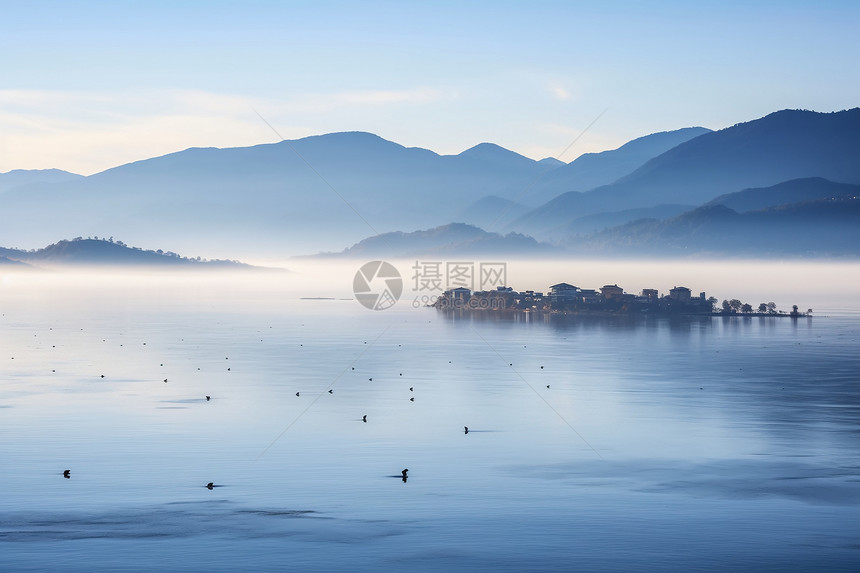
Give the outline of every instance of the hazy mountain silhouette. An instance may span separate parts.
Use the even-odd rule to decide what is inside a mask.
[[[45,243],[45,236],[89,234],[110,235],[120,232],[134,242],[167,243],[186,250],[204,245],[217,252],[298,252],[337,247],[373,233],[408,228],[430,227],[456,218],[467,206],[490,194],[511,200],[528,182],[553,168],[491,144],[481,144],[455,156],[442,156],[424,149],[408,148],[367,133],[352,132],[310,137],[293,141],[231,149],[196,148],[120,166],[76,181],[29,186],[26,193],[13,189],[1,196],[6,223],[0,230],[0,242]]]
[[[11,259],[4,256],[0,255],[0,266],[7,266],[19,268],[24,267],[30,266],[20,261]]]
[[[376,256],[391,257],[465,255],[497,255],[546,254],[557,252],[556,248],[544,243],[539,243],[530,237],[514,233],[503,235],[487,232],[474,226],[460,223],[453,223],[435,228],[407,233],[401,232],[386,233],[367,238],[340,253],[335,254],[329,253],[322,256],[371,257]]]
[[[704,127],[691,127],[677,130],[651,134],[632,140],[616,149],[597,153],[587,153],[541,177],[524,199],[529,203],[542,204],[565,192],[584,192],[600,186],[610,184],[634,171],[650,160],[681,144],[701,135],[712,132]]]
[[[99,266],[103,265],[198,268],[254,268],[237,261],[191,259],[183,257],[171,252],[144,250],[134,247],[129,247],[124,244],[106,240],[90,239],[76,239],[74,240],[63,240],[38,250],[27,251],[18,249],[0,248],[0,257],[15,262],[26,263],[30,265],[76,265]]]
[[[539,159],[539,163],[544,164],[550,167],[554,168],[561,167],[567,164],[562,161],[552,157],[548,157],[540,160]]]
[[[631,172],[649,160],[679,144],[711,131],[700,126],[667,132],[656,133],[635,139],[616,149],[599,153],[587,153],[568,164],[553,158],[542,159],[539,163],[554,167],[550,171],[540,174],[526,185],[513,201],[494,196],[483,197],[462,211],[459,220],[490,230],[505,229],[529,211],[528,205],[534,207],[568,191],[584,191],[610,183]]]
[[[860,108],[830,114],[787,110],[715,132],[693,128],[644,136],[610,152],[586,155],[565,166],[551,159],[535,161],[490,143],[481,143],[457,155],[442,156],[426,149],[408,148],[364,132],[337,133],[244,148],[194,148],[113,168],[86,178],[59,171],[0,173],[0,180],[15,184],[0,195],[0,243],[44,244],[56,236],[119,234],[136,244],[168,244],[179,250],[236,257],[242,253],[289,254],[339,250],[366,237],[410,229],[434,229],[451,221],[462,221],[492,231],[499,229],[567,243],[604,228],[609,238],[619,231],[611,226],[645,216],[669,223],[685,205],[700,205],[717,199],[742,211],[854,191],[838,184],[860,185]],[[534,249],[530,237],[488,235],[433,244],[436,250],[470,241],[492,250],[504,244],[517,249]],[[567,191],[538,207],[527,200],[561,189]],[[569,190],[610,180],[614,182],[583,192]],[[810,213],[827,213],[826,207],[806,206]],[[703,224],[713,225],[717,211],[712,211]],[[787,214],[766,216],[780,221]]]
[[[770,187],[747,189],[733,193],[720,196],[705,205],[723,205],[738,212],[754,211],[777,206],[821,199],[831,197],[841,197],[860,196],[860,185],[838,183],[817,177],[790,180]]]
[[[832,198],[825,198],[740,213],[721,204],[710,204],[687,212],[677,217],[662,221],[643,219],[597,233],[568,245],[573,251],[619,255],[635,254],[657,256],[694,255],[710,254],[724,256],[857,256],[860,242],[860,198],[852,195]]]
[[[496,196],[487,196],[466,207],[459,215],[457,219],[482,228],[498,228],[521,216],[530,210],[527,206]]]
[[[83,176],[57,169],[25,170],[18,169],[4,173],[0,173],[0,194],[10,189],[36,183],[55,183],[72,181],[83,178]]]
[[[635,220],[646,219],[662,220],[672,218],[695,208],[695,206],[687,205],[658,205],[654,207],[631,209],[613,212],[606,212],[580,217],[565,225],[549,231],[553,235],[559,237],[562,243],[578,236],[585,235],[621,225]]]
[[[477,160],[484,164],[507,170],[513,166],[522,169],[533,169],[535,164],[542,164],[541,163],[525,157],[495,144],[485,142],[472,147],[464,151],[455,157],[463,159]],[[551,164],[549,165],[544,164],[545,167],[554,168],[557,166]],[[542,172],[542,170],[535,170],[536,174]]]
[[[643,166],[612,184],[583,193],[569,192],[559,196],[517,220],[510,228],[544,238],[547,232],[586,215],[664,204],[702,204],[718,196],[754,187],[763,187],[798,178],[819,177],[846,183],[860,183],[860,108],[832,113],[788,110],[772,113],[766,117],[695,137],[646,162]]]

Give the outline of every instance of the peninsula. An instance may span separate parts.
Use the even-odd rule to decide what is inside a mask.
[[[644,289],[638,294],[627,293],[617,284],[605,285],[597,289],[585,289],[566,283],[551,285],[547,294],[530,290],[518,292],[507,286],[499,286],[495,290],[477,291],[462,287],[445,290],[431,306],[439,310],[474,312],[545,312],[559,314],[642,314],[665,315],[763,316],[809,317],[812,313],[812,308],[802,313],[795,304],[790,312],[778,311],[774,302],[762,302],[756,308],[737,299],[724,300],[718,306],[718,299],[706,296],[705,291],[694,297],[690,287],[675,286],[662,296],[657,289]]]

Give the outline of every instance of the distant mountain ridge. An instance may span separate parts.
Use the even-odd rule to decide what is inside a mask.
[[[652,206],[661,203],[702,204],[719,196],[753,187],[764,187],[799,178],[820,177],[833,181],[856,184],[860,181],[860,114],[860,107],[839,112],[823,113],[799,110],[783,110],[755,120],[693,138],[646,162],[643,166],[612,184],[600,187],[584,193],[567,192],[528,213],[510,225],[510,229],[544,238],[548,231],[576,218],[597,213]]]
[[[825,198],[740,213],[721,204],[709,204],[663,221],[643,219],[597,233],[569,246],[571,252],[612,255],[683,256],[708,254],[721,256],[840,257],[857,257],[860,253],[860,197],[845,196],[832,198]]]
[[[474,226],[460,223],[453,223],[435,228],[406,233],[401,232],[385,233],[367,238],[339,253],[328,253],[318,256],[331,257],[415,256],[428,255],[442,256],[449,255],[524,255],[547,254],[559,251],[555,247],[535,241],[533,238],[513,233],[504,236],[496,233],[490,233]]]
[[[839,199],[849,218],[860,177],[860,108],[831,113],[785,110],[714,132],[699,127],[647,135],[605,153],[587,154],[566,165],[551,159],[535,161],[491,143],[480,143],[457,155],[441,155],[425,149],[406,147],[365,132],[336,133],[243,148],[194,148],[121,166],[87,177],[61,172],[0,174],[0,184],[12,174],[27,181],[0,193],[0,243],[46,244],[45,237],[118,234],[138,244],[170,244],[177,249],[236,257],[240,253],[283,255],[371,247],[365,240],[384,235],[390,243],[430,249],[461,249],[470,241],[492,251],[538,252],[549,244],[578,251],[586,244],[610,251],[639,240],[647,251],[647,242],[685,244],[693,250],[706,248],[697,238],[712,229],[755,237],[747,222],[755,220],[773,231],[780,223],[791,224],[797,238],[819,229],[811,224],[827,215],[845,221],[826,200]],[[451,225],[452,220],[471,225],[470,237],[454,240],[467,230]],[[565,190],[539,206],[534,199]],[[743,224],[733,230],[728,223],[737,214]],[[588,190],[580,190],[598,181],[610,181]],[[428,229],[404,234],[403,229]]]
[[[831,197],[837,197],[860,196],[860,185],[833,182],[820,177],[811,177],[787,181],[765,188],[751,188],[720,196],[704,205],[723,205],[739,212],[751,211]]]
[[[130,266],[200,268],[252,268],[237,261],[192,259],[180,256],[172,252],[145,250],[109,240],[89,239],[78,238],[71,240],[62,240],[41,249],[30,251],[0,247],[0,261],[35,266],[47,265]]]
[[[38,183],[59,183],[72,181],[83,178],[84,176],[57,169],[23,170],[19,169],[0,174],[0,194],[10,189]]]
[[[632,140],[616,149],[595,153],[586,153],[569,163],[543,176],[529,197],[534,202],[544,203],[565,192],[584,192],[601,186],[610,184],[634,171],[650,160],[687,141],[712,131],[702,127],[691,127],[676,130],[651,134]]]
[[[523,186],[554,166],[538,162],[491,144],[480,144],[458,155],[442,156],[426,149],[408,148],[364,132],[345,132],[243,148],[195,148],[124,165],[71,182],[35,184],[22,193],[14,188],[0,196],[0,205],[9,216],[9,223],[0,229],[0,242],[44,243],[47,235],[116,234],[118,230],[135,242],[167,242],[183,249],[199,249],[202,244],[221,253],[232,250],[282,252],[285,247],[297,252],[340,246],[352,239],[357,240],[371,232],[434,226],[455,218],[465,206],[487,195],[515,198]]]

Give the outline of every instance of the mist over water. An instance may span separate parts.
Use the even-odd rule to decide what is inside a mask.
[[[404,280],[404,295],[389,311],[369,311],[350,298],[357,263],[290,262],[292,273],[102,274],[24,273],[0,275],[0,570],[235,570],[239,569],[358,570],[388,569],[437,570],[690,570],[714,568],[851,570],[860,560],[860,457],[858,453],[860,342],[855,263],[678,262],[508,262],[508,283],[516,289],[544,290],[560,280],[590,289],[615,282],[629,292],[680,285],[718,297],[814,308],[814,318],[504,318],[448,314],[413,306],[409,270],[414,261],[394,261]]]

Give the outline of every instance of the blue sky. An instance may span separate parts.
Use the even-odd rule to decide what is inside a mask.
[[[404,145],[424,147],[442,153],[456,153],[488,140],[533,158],[556,157],[601,113],[600,119],[560,158],[569,162],[583,152],[608,150],[647,133],[697,125],[718,129],[788,107],[830,111],[860,106],[860,3],[854,2],[591,2],[141,2],[37,2],[0,2],[0,171],[56,167],[87,175],[120,164],[196,146],[232,147],[271,142],[278,139],[253,111],[257,110],[287,139],[335,131],[366,130]]]

